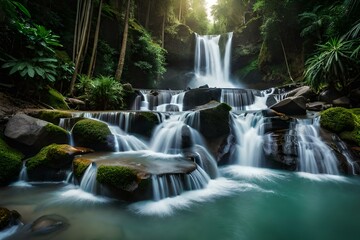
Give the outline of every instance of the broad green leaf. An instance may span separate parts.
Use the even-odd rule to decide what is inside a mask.
[[[28,70],[28,76],[32,78],[34,77],[35,72],[33,67],[29,67]]]
[[[31,16],[29,12],[21,3],[14,1],[12,1],[12,5],[13,3],[16,7],[17,6],[18,9],[28,17],[31,18]]]

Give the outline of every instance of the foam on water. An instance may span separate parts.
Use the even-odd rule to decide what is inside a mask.
[[[265,190],[255,184],[245,183],[241,183],[231,180],[224,178],[218,178],[214,180],[210,180],[206,188],[199,190],[185,192],[178,196],[170,198],[166,198],[159,201],[145,201],[134,203],[129,205],[129,209],[134,212],[141,215],[153,215],[163,217],[169,216],[180,210],[188,209],[194,205],[198,203],[209,202],[217,198],[231,195],[242,192],[256,191],[257,192],[273,192]]]
[[[321,182],[331,181],[338,182],[342,182],[346,183],[349,182],[349,179],[343,176],[338,175],[324,174],[316,174],[304,172],[298,172],[295,174],[301,178],[307,179],[312,181]]]
[[[274,170],[262,168],[258,168],[246,166],[238,166],[234,165],[232,166],[228,166],[221,169],[221,173],[227,175],[229,175],[234,178],[244,180],[251,181],[255,180],[267,182],[276,182],[277,180],[286,178],[286,174],[274,171]]]

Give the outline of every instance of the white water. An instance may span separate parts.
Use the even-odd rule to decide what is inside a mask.
[[[97,188],[97,182],[96,180],[97,168],[95,163],[92,163],[86,170],[83,176],[80,184],[80,188],[84,191],[90,193],[94,193],[95,195]]]
[[[264,119],[261,114],[257,113],[258,114],[243,114],[239,115],[233,114],[230,115],[231,119],[231,129],[232,133],[235,137],[236,143],[231,153],[230,158],[233,163],[245,166],[261,167],[263,158],[262,148],[263,142],[263,133],[262,124]]]
[[[236,86],[234,86],[230,79],[230,72],[231,48],[233,33],[231,32],[224,35],[200,35],[196,34],[195,62],[194,70],[196,78],[192,80],[189,86],[192,88],[198,87],[202,85],[207,85],[211,87],[228,87],[232,88]],[[226,43],[223,56],[219,44],[221,38],[226,37]]]
[[[310,119],[297,119],[294,127],[289,130],[289,134],[296,134],[297,138],[298,154],[298,171],[305,172],[317,174],[321,173],[328,174],[338,175],[339,173],[337,165],[337,159],[332,149],[322,141],[319,135],[318,130],[318,120],[314,118],[314,122]]]
[[[121,130],[118,126],[109,126],[109,128],[115,139],[115,152],[132,151],[136,151],[148,149],[147,145],[144,142],[132,135],[130,135]]]

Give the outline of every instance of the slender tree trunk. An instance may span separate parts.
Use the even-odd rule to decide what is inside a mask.
[[[85,34],[86,41],[85,48],[82,55],[79,57],[81,57],[79,71],[78,69],[78,74],[81,74],[82,72],[84,62],[88,49],[90,37],[91,30],[91,26],[93,13],[93,5],[91,2],[91,8],[90,12],[89,23],[86,29],[86,36]]]
[[[88,74],[86,74],[90,77],[92,76],[93,70],[95,66],[95,54],[96,56],[98,42],[100,29],[101,17],[102,8],[103,0],[100,0],[99,6],[99,10],[98,15],[97,22],[94,39],[93,47],[88,70]]]
[[[294,82],[293,77],[292,79],[291,73],[288,62],[284,46],[283,42],[281,37],[280,36],[280,41],[284,57],[288,73],[289,77],[292,82]]]
[[[150,16],[151,6],[152,0],[148,0],[147,14],[146,16],[145,27],[148,31],[149,27],[149,22]]]
[[[162,43],[161,44],[162,48],[164,48],[165,40],[165,27],[166,17],[166,13],[164,12],[162,24],[161,40]]]
[[[129,20],[130,10],[130,4],[131,0],[127,0],[127,6],[125,16],[125,23],[123,35],[122,44],[119,58],[118,65],[116,70],[115,79],[116,80],[120,82],[123,70],[125,59],[127,43],[128,31]]]
[[[179,3],[180,1],[179,10],[179,14],[178,18],[180,23],[181,23],[182,13],[182,2],[184,1],[180,0]]]
[[[72,58],[73,62],[75,62],[76,52],[78,50],[76,50],[78,34],[79,17],[81,9],[80,10],[81,4],[81,0],[78,0],[77,3],[77,10],[75,23],[74,34],[73,49],[73,53]]]
[[[82,58],[81,56],[82,56],[85,49],[87,32],[90,21],[91,21],[90,16],[92,1],[93,0],[85,0],[87,6],[82,9],[86,12],[84,20],[84,27],[81,32],[81,42],[79,47],[79,51],[76,55],[75,60],[75,67],[71,82],[70,83],[70,87],[69,91],[70,95],[73,95],[74,87],[77,75],[78,75],[79,68],[80,66],[80,62]]]

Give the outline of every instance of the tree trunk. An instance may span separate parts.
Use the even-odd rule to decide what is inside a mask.
[[[98,42],[100,29],[101,17],[102,8],[103,0],[100,0],[99,6],[99,10],[98,15],[96,28],[95,33],[93,47],[90,62],[88,70],[88,74],[86,74],[90,77],[92,76],[94,68],[95,68],[95,54],[96,56]]]
[[[181,23],[182,13],[182,2],[184,1],[180,0],[179,3],[180,1],[179,10],[179,14],[178,18],[180,23]]]
[[[127,43],[128,31],[129,20],[130,10],[130,4],[131,0],[127,0],[127,6],[125,16],[125,23],[121,48],[118,64],[116,71],[115,78],[118,82],[120,82],[123,70],[125,59]]]
[[[165,27],[166,17],[166,13],[164,12],[162,24],[161,40],[161,44],[162,48],[164,48],[165,38]]]
[[[91,26],[93,13],[93,5],[91,2],[91,7],[89,19],[89,23],[86,29],[86,33],[85,37],[86,41],[85,48],[82,55],[79,57],[81,57],[80,64],[78,72],[78,74],[81,74],[82,72],[84,62],[88,49],[90,37],[91,30]]]
[[[284,57],[288,73],[289,77],[292,82],[294,82],[293,77],[292,79],[291,73],[288,62],[284,46],[283,42],[281,37],[280,36],[280,41]]]
[[[151,6],[152,0],[148,0],[148,5],[146,19],[145,23],[145,27],[148,31],[149,29],[149,22],[150,16]]]
[[[86,6],[84,6],[83,10],[86,12],[84,20],[84,27],[82,28],[80,36],[81,36],[81,42],[79,48],[79,52],[76,54],[75,59],[75,66],[74,71],[70,85],[70,87],[69,91],[70,95],[73,95],[74,87],[77,75],[78,75],[79,68],[80,66],[80,62],[85,48],[86,42],[87,31],[89,26],[90,20],[91,22],[90,16],[92,1],[93,0],[85,0]],[[79,38],[79,33],[78,36]]]

